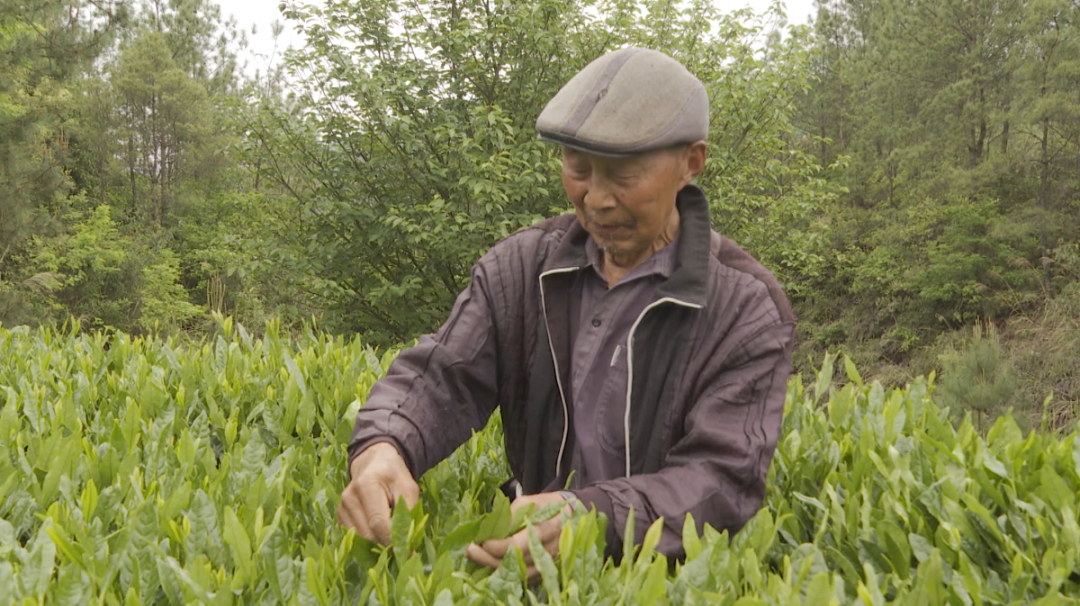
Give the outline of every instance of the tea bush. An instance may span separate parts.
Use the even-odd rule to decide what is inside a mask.
[[[551,604],[954,604],[1073,603],[1080,592],[1078,507],[1080,440],[1047,432],[1023,433],[1007,414],[981,436],[966,417],[957,428],[932,400],[933,376],[892,391],[864,381],[846,360],[844,385],[833,384],[833,358],[827,357],[809,389],[796,377],[787,392],[785,425],[772,470],[765,508],[734,538],[708,528],[701,537],[686,523],[684,562],[671,562],[654,551],[660,528],[654,525],[641,546],[628,546],[619,562],[603,558],[604,519],[581,513],[565,527],[558,560],[538,552],[542,581],[533,587],[525,583],[521,558],[509,556],[496,572],[473,565],[462,554],[472,539],[509,532],[516,523],[495,493],[507,474],[498,419],[420,480],[423,498],[419,507],[394,513],[392,546],[378,547],[337,526],[335,508],[346,479],[345,450],[355,412],[390,360],[355,340],[311,332],[290,339],[271,324],[261,340],[225,319],[216,338],[203,343],[44,329],[0,329],[0,603],[21,604]]]

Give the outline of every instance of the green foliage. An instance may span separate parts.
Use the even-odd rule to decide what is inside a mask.
[[[113,135],[124,152],[130,184],[129,210],[134,224],[148,223],[161,228],[170,226],[179,188],[185,177],[190,177],[201,164],[215,162],[208,141],[214,133],[213,115],[209,111],[206,88],[187,74],[174,60],[165,35],[147,31],[125,46],[114,66],[110,81],[117,104],[115,110],[119,127]]]
[[[100,206],[85,212],[72,211],[66,218],[71,231],[48,238],[36,239],[30,254],[33,267],[40,271],[54,273],[63,284],[63,289],[43,299],[42,303],[53,313],[62,318],[68,313],[113,325],[122,324],[126,312],[130,307],[126,267],[130,259],[130,239],[122,238],[117,225],[112,219],[110,206]]]
[[[837,218],[830,238],[837,249],[829,262],[829,271],[814,282],[815,289],[802,294],[800,305],[805,321],[803,329],[820,348],[850,347],[864,351],[864,361],[902,361],[935,342],[935,335],[946,329],[958,329],[984,318],[1000,320],[1038,299],[1038,272],[1024,259],[1031,232],[1022,222],[1001,212],[1001,202],[978,198],[940,202],[930,199],[896,208],[878,208],[859,217],[853,214]],[[914,372],[928,372],[935,364]]]
[[[576,71],[601,53],[630,44],[657,47],[679,58],[705,81],[713,100],[711,159],[699,181],[710,195],[718,229],[762,257],[795,293],[809,286],[823,265],[820,210],[838,191],[820,178],[822,167],[799,146],[799,134],[791,123],[797,94],[809,86],[807,31],[770,31],[780,20],[778,7],[763,17],[723,14],[708,2],[553,0],[537,3],[446,2],[285,4],[283,10],[310,42],[287,59],[288,77],[242,86],[234,52],[243,39],[213,4],[189,0],[147,0],[132,6],[100,61],[68,61],[35,50],[24,58],[39,72],[15,70],[7,81],[26,84],[5,108],[28,119],[10,158],[45,162],[20,166],[17,174],[52,179],[0,213],[0,314],[9,323],[75,315],[89,325],[145,330],[163,317],[192,318],[190,305],[239,316],[255,326],[276,317],[293,326],[314,315],[332,331],[360,331],[374,344],[389,345],[432,330],[443,320],[478,257],[499,239],[544,217],[569,209],[559,181],[558,149],[537,141],[533,124],[543,105]],[[108,206],[119,235],[111,245],[125,260],[108,266],[102,243],[96,273],[77,268],[84,259],[59,260],[65,243],[97,206]],[[26,43],[58,13],[43,7],[19,7],[5,24]],[[142,284],[168,296],[177,305],[162,314],[138,298]],[[185,294],[151,285],[150,277],[175,266]],[[95,21],[73,20],[66,34],[74,41]],[[50,81],[48,67],[60,64],[70,86]],[[137,319],[146,308],[153,321]]]
[[[240,83],[241,77],[238,72],[241,66],[236,55],[238,48],[246,45],[244,33],[238,30],[235,16],[223,17],[221,8],[218,4],[204,0],[143,0],[135,27],[130,30],[137,35],[152,31],[161,33],[174,61],[195,81],[200,83],[211,95],[221,95],[229,93]]]
[[[808,132],[819,136],[816,152],[822,164],[846,159],[845,169],[829,172],[829,179],[847,190],[828,210],[828,250],[824,267],[811,287],[797,294],[797,307],[811,337],[825,346],[862,351],[864,358],[906,364],[943,331],[969,326],[978,318],[1003,319],[1037,311],[1076,280],[1053,261],[1078,232],[1075,168],[1080,160],[1080,100],[1074,95],[1078,72],[1080,5],[1066,0],[945,0],[934,3],[912,3],[905,0],[819,0],[812,63],[817,82],[802,100],[797,122]]]
[[[201,309],[186,300],[186,293],[179,281],[180,277],[179,263],[175,256],[166,249],[156,261],[142,269],[142,287],[138,326],[148,331],[173,326],[181,326],[203,313]]]
[[[959,411],[977,411],[981,424],[987,413],[1007,407],[1015,394],[1018,384],[1018,374],[1016,368],[1004,357],[997,329],[991,322],[977,324],[971,339],[964,346],[963,350],[945,357],[939,392],[942,403]]]
[[[881,227],[864,234],[865,248],[852,250],[849,257],[852,280],[850,290],[860,300],[876,299],[878,310],[911,326],[924,327],[943,322],[953,326],[972,323],[977,317],[997,316],[1003,303],[999,296],[1003,292],[1032,285],[1034,274],[1024,267],[1010,267],[1010,261],[1022,256],[1017,249],[1022,243],[1010,237],[1005,218],[999,216],[999,204],[986,200],[957,200],[944,203],[929,200],[898,211],[883,210],[877,214]]]
[[[336,525],[337,496],[346,481],[345,452],[354,413],[389,362],[360,343],[308,332],[291,342],[272,324],[260,340],[230,320],[219,320],[220,334],[205,343],[182,345],[177,341],[91,333],[0,329],[0,509],[0,592],[10,603],[401,604],[413,603],[720,604],[949,604],[1075,603],[1077,583],[1080,436],[1022,432],[1009,416],[1001,417],[983,438],[966,418],[956,428],[930,398],[933,384],[921,378],[902,390],[865,382],[850,361],[844,362],[850,384],[833,386],[833,359],[826,358],[811,394],[796,377],[788,388],[784,429],[772,467],[766,505],[734,538],[684,521],[685,560],[674,564],[655,552],[658,523],[635,548],[630,540],[619,564],[603,557],[604,519],[579,513],[564,527],[558,559],[547,558],[533,541],[542,582],[527,586],[520,554],[510,554],[494,572],[468,563],[463,547],[484,534],[502,535],[529,521],[511,517],[496,487],[507,475],[498,420],[422,478],[422,502],[410,512],[399,503],[393,519],[391,546],[378,548]]]
[[[98,53],[103,32],[113,23],[107,4],[91,5],[81,2],[18,1],[4,0],[0,2],[0,322],[29,321],[34,315],[26,300],[55,288],[55,279],[49,275],[35,273],[26,266],[26,247],[33,237],[53,235],[61,227],[56,219],[65,208],[72,184],[64,169],[69,150],[72,107],[72,80]],[[85,20],[73,19],[72,14],[85,15]]]
[[[1010,415],[1002,416],[982,438],[967,416],[956,428],[929,397],[934,384],[920,378],[901,391],[855,381],[831,392],[823,409],[798,405],[805,397],[797,383],[790,390],[784,434],[777,452],[767,504],[778,520],[780,547],[772,562],[807,557],[829,570],[836,570],[865,603],[958,603],[1010,603],[1057,594],[1076,595],[1069,574],[1073,549],[1061,542],[1076,533],[1076,432],[1060,440],[1050,434],[1023,434]],[[1047,575],[1047,555],[1051,561],[1063,554],[1061,571]],[[816,383],[828,385],[831,370],[825,369]],[[891,596],[888,601],[868,597]]]
[[[532,123],[539,108],[582,60],[562,61],[574,48],[572,37],[580,30],[581,6],[563,2],[486,5],[480,2],[438,3],[327,3],[322,7],[289,8],[285,15],[301,23],[310,41],[306,49],[292,55],[287,62],[309,108],[301,122],[273,112],[255,125],[273,155],[284,158],[305,184],[302,189],[289,188],[291,202],[304,212],[292,225],[291,243],[304,253],[316,292],[323,296],[335,326],[361,330],[376,342],[393,343],[436,327],[467,280],[468,268],[494,241],[536,221],[559,203],[558,167],[549,148],[536,139]],[[275,162],[269,176],[284,187],[292,174]]]
[[[102,205],[83,212],[73,211],[64,217],[71,230],[49,238],[35,238],[29,249],[28,265],[42,276],[50,276],[56,282],[32,299],[44,313],[61,323],[72,316],[85,320],[89,327],[110,327],[133,331],[162,330],[166,331],[180,327],[202,312],[186,300],[186,293],[180,284],[178,260],[168,249],[156,248],[138,241],[129,234],[121,234],[119,225],[112,219],[110,206]]]
[[[99,206],[75,219],[70,237],[43,242],[33,258],[42,267],[53,272],[62,272],[70,285],[77,285],[93,281],[101,281],[116,273],[126,258],[124,247],[117,226],[111,216],[111,209],[107,206]]]
[[[297,326],[322,313],[313,297],[304,291],[303,258],[294,249],[280,245],[286,239],[281,230],[295,214],[295,210],[276,204],[279,200],[267,193],[246,191],[242,192],[220,192],[212,197],[191,200],[177,213],[178,225],[174,232],[176,245],[183,253],[182,264],[184,284],[191,285],[194,297],[210,311],[230,315],[250,325],[263,325],[270,318],[276,318],[286,326]]]
[[[207,89],[223,92],[236,85],[235,58],[228,46],[232,29],[221,23],[216,5],[173,0],[145,4],[141,20],[128,21],[127,5],[35,2],[3,5],[0,26],[0,168],[0,294],[0,318],[8,323],[34,323],[77,316],[93,326],[111,326],[131,330],[177,327],[196,314],[187,293],[176,286],[193,282],[185,273],[186,251],[171,240],[179,210],[224,185],[221,173],[229,165],[215,155],[224,142]],[[102,49],[107,51],[102,62],[95,61]]]
[[[759,44],[768,24],[746,12],[725,16],[709,3],[550,0],[528,3],[428,0],[417,2],[330,2],[319,5],[287,5],[285,15],[303,27],[309,46],[288,56],[288,68],[297,85],[302,113],[271,107],[253,117],[249,128],[263,145],[252,151],[257,164],[297,211],[289,215],[283,246],[292,250],[311,290],[322,297],[332,329],[358,330],[377,343],[399,342],[437,328],[468,278],[469,267],[497,240],[548,215],[570,210],[559,180],[560,149],[536,139],[534,122],[544,105],[567,80],[589,61],[609,50],[632,44],[651,46],[676,56],[707,83],[713,102],[712,156],[699,182],[712,197],[718,228],[765,258],[794,287],[820,263],[814,213],[833,192],[818,176],[822,168],[793,145],[793,98],[807,83],[805,31],[796,30],[785,40]]]

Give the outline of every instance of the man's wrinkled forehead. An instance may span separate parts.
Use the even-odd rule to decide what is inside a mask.
[[[647,49],[629,48],[609,53],[593,61],[572,78],[550,101],[536,121],[539,138],[579,151],[613,157],[624,157],[707,139],[708,132],[708,98],[703,84],[681,64],[665,54]]]

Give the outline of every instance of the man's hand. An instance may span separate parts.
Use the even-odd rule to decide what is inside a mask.
[[[529,529],[525,528],[507,539],[494,539],[486,541],[479,545],[473,544],[467,548],[466,555],[474,562],[494,569],[498,567],[506,553],[513,547],[517,547],[522,553],[525,561],[530,582],[538,580],[540,576],[528,547]],[[548,520],[532,526],[545,549],[553,556],[557,556],[562,524],[563,513]],[[557,491],[519,497],[511,503],[511,511],[531,503],[538,510],[551,503],[566,501]],[[568,502],[564,511],[567,515],[573,512],[572,504]]]
[[[377,443],[362,451],[353,461],[350,467],[352,479],[342,494],[337,514],[339,523],[354,530],[363,537],[384,544],[389,544],[391,540],[391,512],[399,497],[403,497],[407,506],[414,507],[419,499],[419,487],[397,449],[389,443]]]

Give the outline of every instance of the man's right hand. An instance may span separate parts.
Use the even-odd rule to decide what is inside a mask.
[[[377,443],[362,451],[352,462],[350,468],[352,479],[342,494],[337,514],[339,523],[354,530],[363,537],[384,544],[389,544],[391,540],[391,512],[399,497],[403,497],[407,506],[414,507],[419,499],[419,487],[397,449],[389,443]]]

